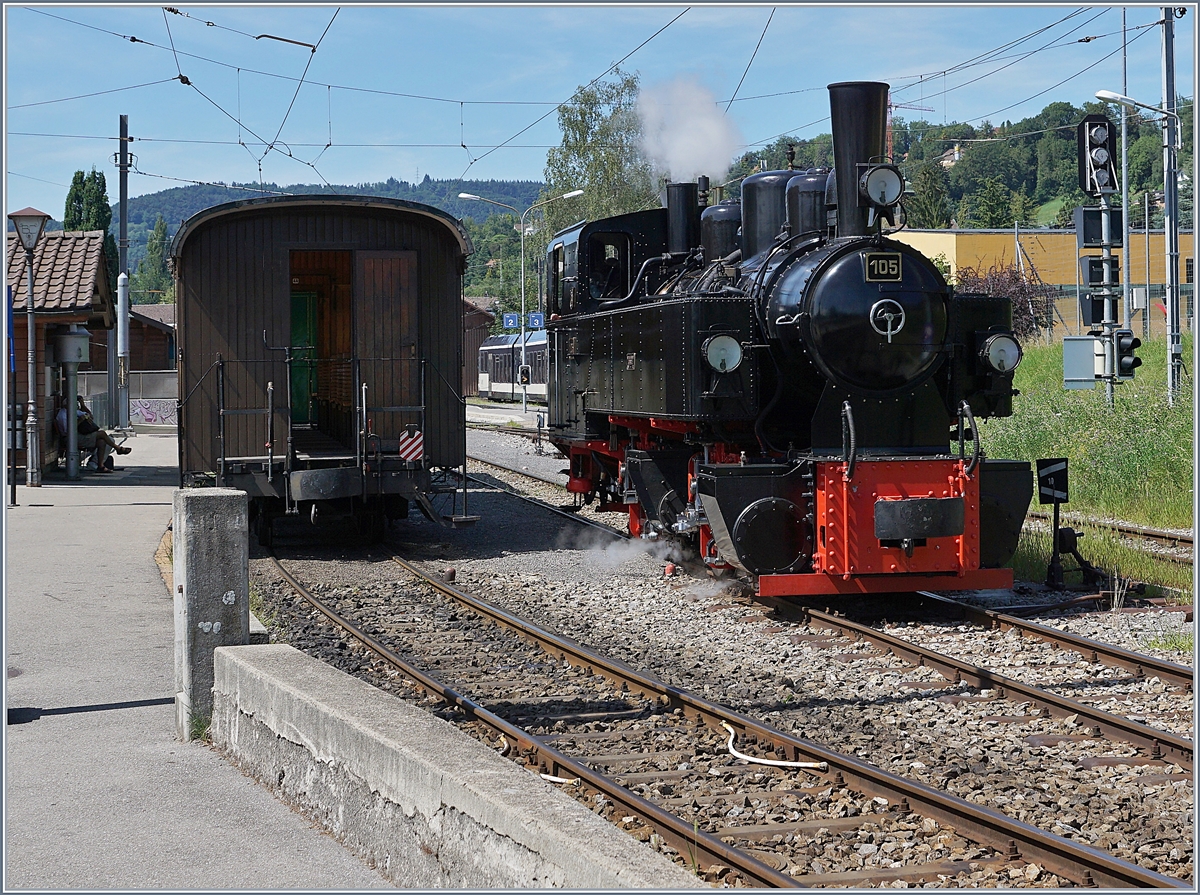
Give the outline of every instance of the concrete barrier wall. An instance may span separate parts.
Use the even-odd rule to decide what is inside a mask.
[[[324,827],[401,886],[413,888],[704,888],[704,882],[616,828],[549,784],[444,721],[285,645],[266,645],[216,649],[212,733],[214,744],[245,770]]]

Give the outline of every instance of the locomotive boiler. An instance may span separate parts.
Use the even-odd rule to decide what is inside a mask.
[[[578,224],[555,235],[548,248],[549,420],[553,443],[568,460],[568,487],[581,501],[628,514],[630,533],[645,538],[674,537],[693,543],[706,564],[754,575],[760,595],[787,596],[1011,587],[1013,554],[1032,493],[1030,464],[985,457],[978,422],[1012,413],[1013,373],[1022,356],[1007,298],[954,291],[929,258],[885,234],[903,197],[903,177],[883,155],[888,84],[852,82],[830,85],[835,168],[760,172],[744,180],[741,199],[707,206],[707,181],[667,184],[667,207]]]

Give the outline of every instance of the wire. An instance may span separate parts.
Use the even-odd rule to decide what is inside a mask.
[[[199,19],[173,7],[164,7],[165,11],[194,21],[199,22],[206,26],[228,31],[239,34],[254,39],[255,36],[243,31],[225,26],[219,25],[211,21]]]
[[[46,180],[28,175],[21,174],[10,170],[6,171],[8,176],[12,176],[19,177],[57,186],[69,188],[70,185]]]
[[[580,89],[585,90],[591,87],[636,53],[690,11],[691,7],[688,7],[652,34],[619,60],[611,65],[603,72]],[[457,180],[461,181],[471,166],[489,155],[497,149],[506,146],[513,140],[522,135],[555,112],[558,106],[556,106],[508,139],[471,162]]]
[[[143,88],[170,82],[179,79],[174,77],[132,86],[115,88],[82,95],[8,106],[7,110],[12,110],[65,102],[119,92]]]
[[[311,50],[310,55],[287,110],[274,138],[271,143],[264,152],[263,157],[271,150],[278,139],[294,105],[296,99],[319,46],[328,32],[340,11],[340,6],[335,11],[317,43]]]
[[[163,13],[164,22],[170,43],[172,52],[174,56],[178,74],[182,77],[182,72],[179,64],[178,55],[175,49],[167,17],[166,11],[164,8]]]
[[[751,67],[772,20],[776,8],[773,7],[760,37],[735,90],[725,108],[726,115],[742,85]]]
[[[130,168],[131,173],[152,178],[168,180],[196,185],[221,187],[226,189],[262,193],[269,193],[273,195],[295,195],[290,193],[232,185],[222,182],[209,182],[150,173],[139,170],[135,165]]]
[[[1119,46],[1114,50],[1077,72],[1041,91],[1012,104],[972,120],[981,122],[988,119],[992,116],[1020,106],[1029,101],[1038,98],[1088,71],[1122,51],[1125,47]],[[1128,41],[1129,45],[1151,32],[1144,31]]]

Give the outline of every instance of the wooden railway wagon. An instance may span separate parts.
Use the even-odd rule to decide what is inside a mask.
[[[378,539],[387,519],[404,518],[412,501],[428,516],[451,525],[469,525],[462,480],[453,473],[465,464],[465,409],[461,394],[463,330],[462,274],[472,245],[462,225],[438,209],[402,200],[357,196],[312,195],[257,198],[220,205],[198,213],[180,227],[172,246],[178,308],[180,477],[183,485],[209,483],[245,490],[250,498],[251,524],[261,543],[270,544],[273,520],[283,514],[300,514],[312,519],[351,515],[365,539]]]

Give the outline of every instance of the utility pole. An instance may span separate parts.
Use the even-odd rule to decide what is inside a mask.
[[[119,224],[120,252],[120,273],[125,275],[125,287],[123,301],[119,285],[118,290],[117,351],[117,410],[115,420],[118,427],[126,430],[129,425],[129,352],[128,341],[129,313],[128,216],[128,173],[131,166],[129,148],[128,115],[121,115],[120,170],[119,186],[121,211]]]
[[[1167,262],[1165,276],[1167,315],[1167,343],[1168,349],[1167,390],[1168,406],[1173,406],[1180,390],[1182,378],[1182,352],[1178,274],[1179,262],[1177,160],[1176,152],[1179,120],[1176,107],[1174,60],[1174,7],[1163,7],[1163,110],[1165,114],[1163,158],[1164,162],[1164,224]]]
[[[120,115],[119,150],[114,159],[119,172],[119,222],[117,243],[119,256],[118,273],[118,304],[115,325],[108,333],[108,350],[107,377],[109,412],[108,425],[125,429],[128,425],[128,375],[122,364],[120,338],[122,325],[128,330],[128,194],[128,173],[130,166],[128,126],[128,115]],[[124,275],[126,286],[124,307],[121,300],[121,279]],[[126,344],[124,360],[127,364],[128,349]]]

